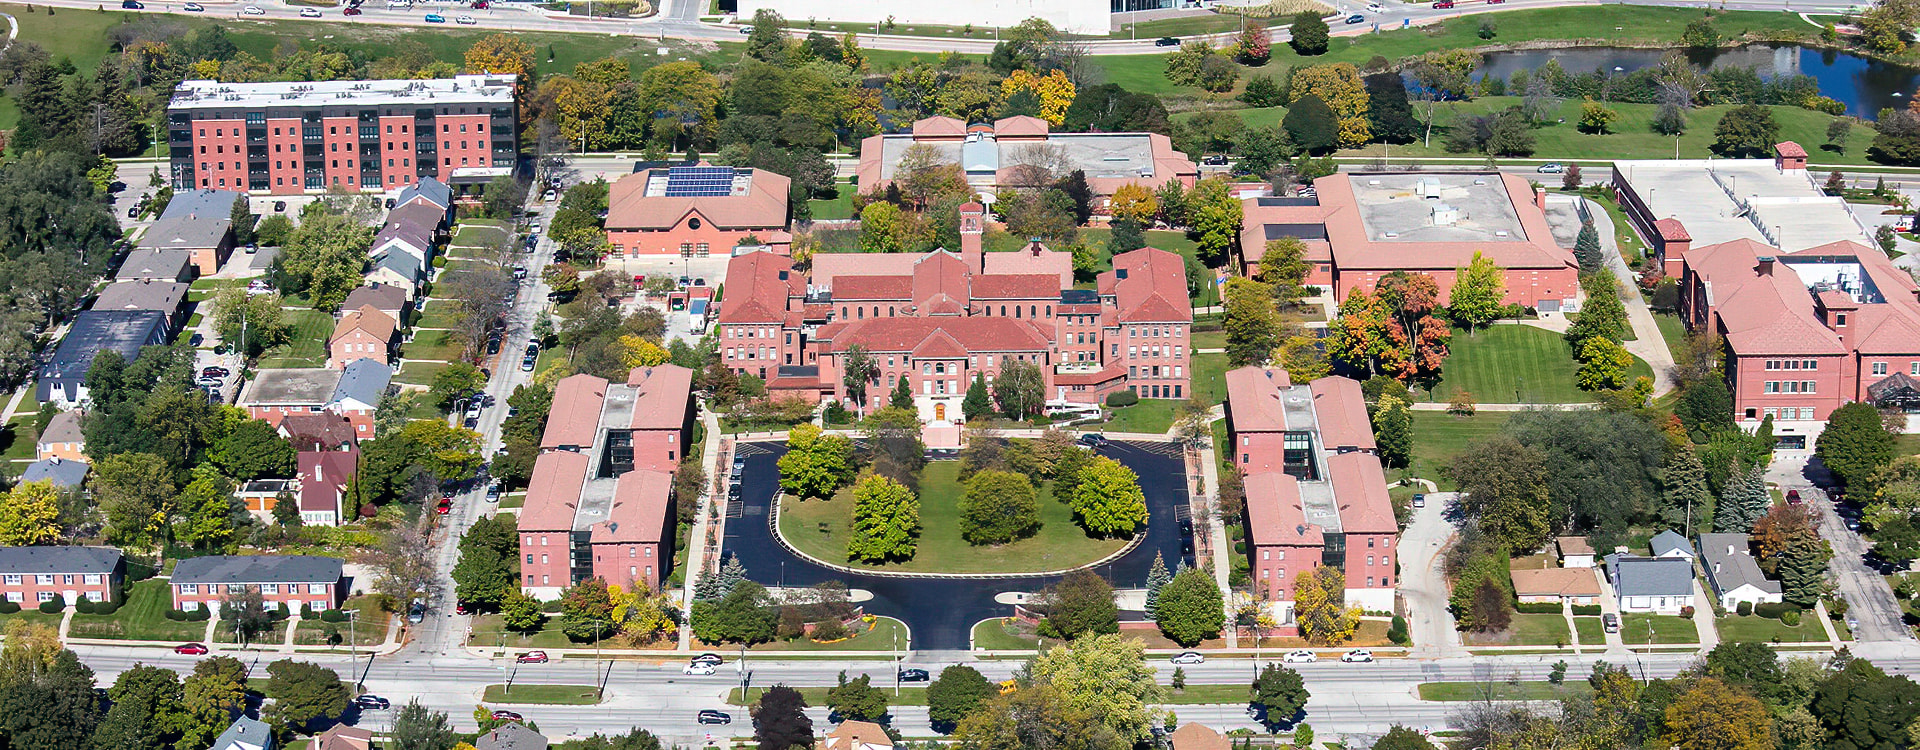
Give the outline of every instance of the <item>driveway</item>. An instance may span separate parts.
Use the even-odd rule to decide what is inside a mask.
[[[1426,493],[1426,507],[1415,510],[1401,536],[1398,551],[1401,572],[1400,591],[1408,606],[1409,626],[1416,653],[1429,657],[1466,656],[1454,619],[1448,609],[1448,587],[1440,566],[1441,554],[1456,528],[1449,515],[1458,493]]]
[[[727,521],[722,555],[738,556],[750,579],[770,587],[802,587],[829,580],[843,581],[851,588],[871,591],[874,598],[862,603],[868,613],[898,618],[908,625],[914,650],[964,651],[970,647],[971,626],[982,620],[1010,615],[1011,607],[993,601],[1002,592],[1036,592],[1058,579],[1058,575],[983,579],[880,575],[833,570],[791,553],[772,536],[770,506],[778,492],[777,459],[787,450],[784,443],[743,443],[741,453],[746,459],[741,502],[730,504],[741,512]],[[1156,553],[1170,560],[1182,559],[1174,508],[1187,505],[1185,478],[1180,458],[1161,453],[1170,450],[1170,444],[1112,441],[1099,450],[1137,472],[1150,512],[1146,539],[1124,557],[1093,569],[1117,588],[1141,587]]]
[[[1865,556],[1871,547],[1870,543],[1856,532],[1847,529],[1827,494],[1811,483],[1808,472],[1824,469],[1809,469],[1807,455],[1777,456],[1768,471],[1768,480],[1778,484],[1781,490],[1797,489],[1816,512],[1821,537],[1828,541],[1835,555],[1828,567],[1839,594],[1849,603],[1848,614],[1859,622],[1851,635],[1858,642],[1914,641],[1912,631],[1903,621],[1901,608],[1884,578],[1865,563]]]

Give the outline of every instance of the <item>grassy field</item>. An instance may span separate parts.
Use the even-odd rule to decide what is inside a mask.
[[[1584,645],[1605,644],[1605,638],[1603,624],[1598,616],[1574,617],[1575,629],[1580,643]]]
[[[889,706],[926,706],[926,688],[922,686],[901,686],[896,696],[894,689],[893,676],[885,675],[883,671],[867,673],[873,686],[885,689]],[[727,701],[729,705],[744,706],[759,700],[767,688],[749,688],[743,697],[740,687],[729,690]],[[827,701],[828,687],[797,687],[809,706],[825,706]],[[850,674],[848,679],[857,679],[861,674]],[[937,671],[931,676],[938,677]]]
[[[297,645],[328,645],[326,630],[330,625],[336,628],[340,638],[339,648],[347,649],[349,636],[354,644],[364,647],[383,644],[392,614],[381,609],[376,601],[364,596],[348,600],[343,608],[357,612],[352,623],[344,622],[333,624],[323,622],[318,617],[303,619],[295,626],[294,641]]]
[[[593,705],[600,702],[598,691],[594,686],[534,684],[517,684],[510,687],[502,684],[486,685],[481,701],[490,704],[571,705]]]
[[[415,333],[413,340],[403,345],[401,352],[404,357],[410,360],[431,360],[451,362],[459,359],[464,347],[458,342],[450,331],[440,330],[423,330]]]
[[[325,365],[328,357],[327,343],[335,324],[334,318],[326,313],[309,309],[284,309],[283,319],[293,327],[288,343],[274,347],[263,352],[258,365],[261,369],[272,368],[319,367]]]
[[[1444,403],[1457,391],[1466,390],[1480,403],[1577,403],[1594,401],[1594,395],[1575,387],[1574,375],[1578,366],[1561,334],[1527,325],[1495,325],[1471,334],[1456,330],[1451,345],[1451,353],[1442,369],[1442,383],[1427,395],[1427,400]],[[1651,375],[1651,368],[1637,359],[1627,378]]]
[[[501,615],[492,614],[473,617],[472,635],[468,642],[475,647],[488,648],[504,647],[510,650],[557,648],[570,648],[578,646],[562,632],[556,616],[549,616],[542,629],[525,635],[510,631],[505,631]]]
[[[1520,613],[1513,615],[1513,628],[1503,637],[1498,635],[1486,638],[1474,637],[1470,633],[1468,645],[1533,645],[1558,646],[1571,643],[1571,635],[1561,614],[1532,614]]]
[[[868,629],[848,639],[829,643],[821,643],[803,638],[790,641],[776,641],[749,646],[749,651],[764,652],[798,651],[803,652],[863,651],[887,651],[897,647],[905,651],[910,645],[910,632],[898,621],[891,618],[877,618]],[[703,646],[709,648],[723,648],[719,646]]]
[[[1414,442],[1411,475],[1436,481],[1443,490],[1453,489],[1453,483],[1444,477],[1442,470],[1458,455],[1473,443],[1499,433],[1511,416],[1511,412],[1482,412],[1470,417],[1453,416],[1444,412],[1414,411]]]
[[[1002,619],[990,619],[975,624],[971,632],[973,647],[979,649],[1008,651],[1031,650],[1036,649],[1036,638],[1031,629],[1017,624],[1009,627]],[[1062,643],[1055,639],[1045,638],[1039,640],[1046,648]]]
[[[812,214],[812,218],[816,220],[850,219],[853,215],[853,198],[857,189],[847,180],[836,180],[837,189],[836,196],[831,199],[815,199],[807,201]]]
[[[961,539],[959,503],[964,491],[957,479],[960,463],[953,461],[929,462],[920,479],[921,533],[916,557],[910,561],[880,565],[845,563],[867,569],[908,572],[988,573],[1032,572],[1070,568],[1097,560],[1123,547],[1125,540],[1089,538],[1072,519],[1071,510],[1048,494],[1047,486],[1038,489],[1042,527],[1035,536],[1006,545],[976,547]],[[830,500],[782,500],[780,530],[789,543],[810,556],[835,563],[844,563],[853,503],[850,490],[843,490]]]
[[[68,633],[74,638],[90,638],[174,642],[198,641],[204,636],[206,622],[179,622],[166,619],[165,615],[171,605],[171,593],[167,580],[153,579],[132,584],[127,601],[112,615],[75,614]]]
[[[1656,314],[1654,320],[1669,351],[1677,357],[1681,351],[1686,334],[1685,325],[1678,315],[1670,314]]]
[[[1180,401],[1169,399],[1143,399],[1133,406],[1109,409],[1110,420],[1098,428],[1106,431],[1163,434],[1171,427]]]
[[[1693,622],[1682,617],[1639,613],[1624,613],[1621,634],[1627,646],[1648,644],[1651,630],[1651,642],[1655,644],[1682,643],[1697,643],[1699,639],[1698,632]]]
[[[445,369],[448,365],[444,363],[426,362],[406,362],[402,367],[392,378],[394,382],[399,383],[430,386],[434,377],[440,370]]]
[[[22,609],[18,612],[10,614],[0,614],[0,623],[16,620],[46,625],[48,627],[57,629],[64,616],[60,613],[43,613],[38,611],[36,602],[21,602]]]
[[[1205,403],[1214,404],[1222,402],[1225,397],[1224,374],[1228,368],[1227,358],[1225,354],[1195,354],[1190,360],[1192,395]]]
[[[1825,642],[1827,638],[1825,630],[1810,611],[1803,612],[1800,626],[1788,626],[1778,620],[1751,615],[1746,616],[1730,615],[1717,619],[1716,626],[1722,641],[1773,642],[1789,643],[1806,642]]]
[[[1557,686],[1545,681],[1524,681],[1517,684],[1504,682],[1444,682],[1422,683],[1416,686],[1420,700],[1455,702],[1479,701],[1486,699],[1512,701],[1531,701],[1554,700],[1591,691],[1585,680],[1573,679]]]

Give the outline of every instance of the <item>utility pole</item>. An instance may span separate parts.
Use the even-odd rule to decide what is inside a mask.
[[[354,675],[356,689],[364,689],[357,663],[357,653],[356,624],[357,610],[347,609],[350,627],[349,639],[350,651],[350,668]]]

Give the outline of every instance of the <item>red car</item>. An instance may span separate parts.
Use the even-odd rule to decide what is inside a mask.
[[[342,10],[342,14],[345,16],[354,16],[361,15],[362,13],[361,9],[356,7],[349,7]]]
[[[523,717],[516,712],[502,709],[492,711],[491,718],[495,720],[508,721],[522,721]]]
[[[1785,497],[1786,501],[1790,504],[1798,504],[1802,502],[1801,496],[1797,489],[1791,489],[1786,492]]]
[[[452,506],[452,497],[443,497],[436,507],[436,512],[441,515],[445,515],[449,514]]]
[[[489,7],[489,0],[474,0],[470,4],[470,8],[483,10]]]
[[[208,647],[202,644],[196,643],[187,643],[175,647],[173,651],[177,654],[190,655],[205,655],[209,653]]]
[[[550,659],[544,652],[536,650],[521,654],[517,658],[517,663],[547,663]]]
[[[1454,7],[1454,0],[1439,0],[1432,3],[1431,7],[1434,9],[1450,9]]]

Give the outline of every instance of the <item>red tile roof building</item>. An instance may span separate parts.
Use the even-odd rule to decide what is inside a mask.
[[[658,590],[670,570],[673,551],[672,473],[688,449],[693,418],[692,371],[671,364],[631,370],[626,383],[615,383],[582,373],[561,380],[557,385],[519,521],[522,588],[533,596],[550,600],[571,584],[594,577],[628,588],[640,584]]]
[[[1371,610],[1392,609],[1397,576],[1395,561],[1398,528],[1358,382],[1343,378],[1322,378],[1303,385],[1293,384],[1285,371],[1248,366],[1226,373],[1228,437],[1234,467],[1243,475],[1250,570],[1256,591],[1275,601],[1291,602],[1295,576],[1324,563],[1344,571],[1347,603]]]
[[[784,255],[792,237],[787,231],[790,179],[765,170],[701,165],[653,169],[627,175],[611,185],[605,226],[614,257],[635,256],[727,254],[744,239],[751,237],[775,247]]]
[[[1879,251],[1853,242],[1837,242],[1792,252],[1744,239],[1690,249],[1684,256],[1680,301],[1681,316],[1692,330],[1711,329],[1725,338],[1727,374],[1737,420],[1752,427],[1771,415],[1784,448],[1810,447],[1831,411],[1855,400],[1906,410],[1920,401],[1920,285]]]
[[[963,207],[961,252],[939,250],[924,254],[820,254],[813,257],[810,277],[794,269],[788,258],[763,251],[734,256],[728,269],[729,291],[717,323],[720,360],[738,373],[764,377],[773,391],[850,402],[843,380],[844,358],[857,346],[875,358],[879,377],[867,387],[868,400],[883,399],[903,378],[909,381],[924,420],[958,421],[960,403],[976,372],[991,382],[1007,362],[1031,362],[1043,372],[1046,399],[1093,403],[1118,390],[1131,389],[1144,398],[1185,399],[1190,393],[1189,335],[1192,317],[1182,257],[1149,247],[1115,256],[1113,270],[1099,276],[1093,290],[1073,288],[1071,256],[1033,244],[1021,251],[985,253],[979,247],[984,208],[973,203]]]
[[[1370,292],[1381,277],[1396,271],[1423,272],[1435,277],[1445,304],[1457,271],[1479,253],[1505,270],[1506,302],[1552,311],[1578,296],[1578,270],[1571,251],[1556,245],[1544,215],[1542,196],[1521,176],[1477,173],[1342,173],[1314,180],[1316,197],[1256,197],[1244,199],[1240,249],[1244,271],[1252,273],[1270,241],[1289,236],[1303,241],[1311,265],[1306,284],[1332,288],[1339,301],[1355,288]]]

